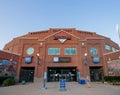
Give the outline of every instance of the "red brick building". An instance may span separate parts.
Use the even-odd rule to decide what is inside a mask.
[[[106,70],[105,71],[105,75],[112,76],[120,76],[120,50],[118,50],[118,51],[106,53],[104,55],[104,62]]]
[[[85,77],[89,74],[92,81],[98,81],[102,80],[103,75],[108,73],[107,72],[106,65],[105,66],[103,54],[106,53],[119,50],[119,46],[109,38],[103,36],[95,33],[81,30],[77,30],[74,28],[51,28],[48,30],[33,32],[29,32],[28,34],[15,38],[7,44],[5,45],[4,50],[6,50],[14,52],[20,55],[19,64],[18,63],[17,74],[18,78],[19,77],[20,81],[24,79],[28,81],[33,81],[35,77],[38,78],[43,77],[43,73],[47,71],[47,77],[48,81],[57,81],[61,78],[64,78],[68,80],[66,81],[76,81],[78,77]]]
[[[17,63],[18,65],[20,55],[16,54],[15,53],[2,50],[0,50],[0,76],[12,76],[10,75],[15,76],[16,76],[17,66],[18,68]]]

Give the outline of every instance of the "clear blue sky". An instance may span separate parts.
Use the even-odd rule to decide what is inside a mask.
[[[84,30],[94,32],[101,35],[106,36],[110,38],[117,43],[120,44],[120,41],[117,33],[115,30],[116,23],[120,25],[120,0],[0,0],[0,49],[2,49],[6,43],[10,41],[14,38],[29,33],[27,32],[31,32],[41,30],[47,30],[50,28],[75,28],[79,30]]]

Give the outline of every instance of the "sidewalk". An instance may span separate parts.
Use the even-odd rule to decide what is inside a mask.
[[[100,83],[102,84],[96,83],[91,83],[91,88],[89,88],[85,85],[78,84],[78,82],[68,82],[66,83],[67,87],[66,86],[67,90],[65,91],[60,91],[59,88],[59,82],[48,82],[47,84],[47,88],[48,89],[44,90],[41,89],[43,84],[42,82],[37,82],[33,83],[28,83],[25,85],[20,84],[18,85],[6,87],[0,87],[0,95],[120,95],[120,86],[115,86],[107,85]]]

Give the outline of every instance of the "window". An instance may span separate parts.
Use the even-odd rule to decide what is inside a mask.
[[[115,52],[117,50],[113,47],[112,46],[112,51]]]
[[[105,45],[105,49],[110,51],[111,49],[112,48],[108,45]]]
[[[97,49],[95,48],[91,48],[90,50],[91,54],[95,55],[96,53],[97,55]]]
[[[65,48],[65,55],[76,55],[76,48]]]
[[[60,53],[60,48],[48,48],[48,55],[59,55]]]

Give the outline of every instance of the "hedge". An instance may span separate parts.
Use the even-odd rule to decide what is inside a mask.
[[[2,86],[7,86],[14,85],[15,84],[15,80],[11,78],[7,78],[7,79],[3,81]]]
[[[0,76],[0,86],[3,82],[3,81],[9,78],[15,79],[14,78],[13,76]]]
[[[108,82],[120,82],[120,76],[104,76],[104,80]]]

